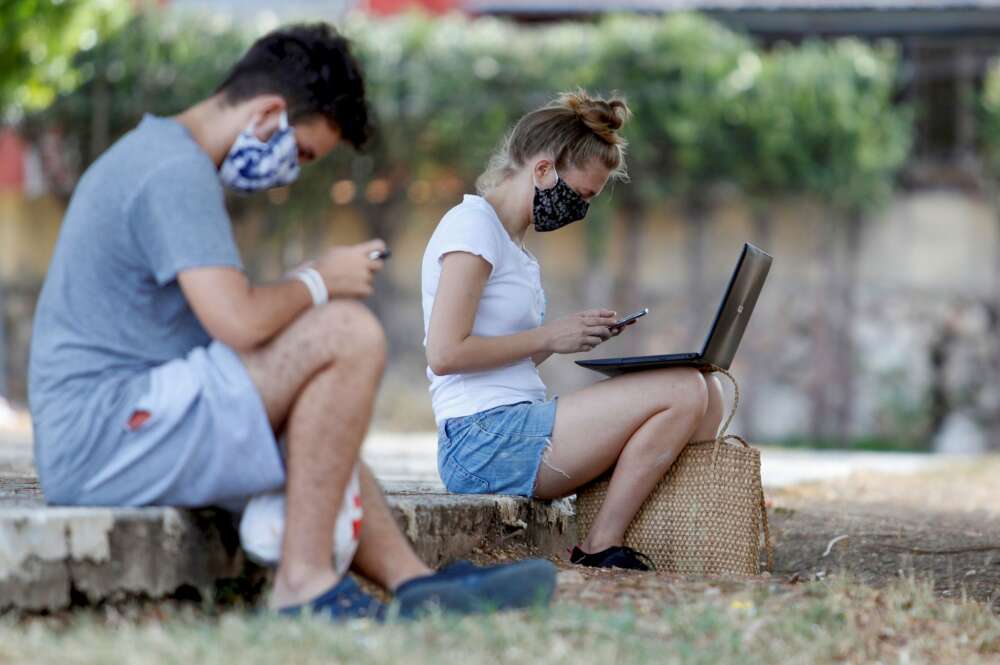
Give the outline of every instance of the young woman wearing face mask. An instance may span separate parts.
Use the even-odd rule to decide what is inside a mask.
[[[613,467],[608,495],[590,531],[570,555],[574,564],[649,570],[648,558],[623,544],[624,532],[650,492],[689,441],[715,437],[723,414],[720,382],[692,368],[650,370],[602,381],[577,392],[551,400],[536,368],[553,354],[587,353],[620,331],[613,329],[617,313],[608,309],[592,309],[548,320],[538,261],[526,247],[530,230],[548,233],[585,218],[591,200],[600,194],[609,181],[625,179],[625,142],[619,131],[630,115],[624,99],[604,100],[578,90],[524,116],[511,131],[477,183],[479,196],[469,195],[445,215],[429,241],[422,263],[422,294],[430,388],[439,434],[438,466],[447,489],[459,493],[501,493],[549,499],[565,496]]]

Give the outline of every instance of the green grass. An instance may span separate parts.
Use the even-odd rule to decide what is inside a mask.
[[[851,439],[845,442],[840,440],[803,437],[791,437],[773,442],[777,447],[817,450],[835,450],[849,452],[857,451],[880,452],[930,452],[932,447],[930,441],[916,440],[905,440],[876,437],[863,437]]]
[[[652,663],[685,663],[711,665],[809,665],[829,663],[1000,663],[1000,619],[981,604],[938,600],[925,584],[903,580],[882,591],[836,579],[803,585],[761,585],[724,589],[702,587],[652,611],[621,610],[612,612],[566,603],[557,604],[552,610],[461,619],[436,616],[417,623],[377,626],[363,621],[334,627],[318,619],[283,620],[228,611],[213,617],[191,606],[154,606],[132,611],[108,608],[54,618],[0,619],[0,663],[71,665],[81,663],[119,664],[254,665],[333,663],[374,663],[418,665],[471,665],[501,663],[565,665]]]

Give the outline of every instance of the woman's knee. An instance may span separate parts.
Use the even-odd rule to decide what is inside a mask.
[[[641,407],[651,414],[669,410],[682,413],[698,419],[704,416],[709,404],[709,393],[705,378],[701,372],[694,368],[680,367],[651,370],[621,377],[632,390],[624,390],[619,393],[633,407]]]
[[[667,398],[666,408],[680,411],[696,419],[704,417],[709,405],[709,389],[704,375],[696,368],[674,368],[666,370],[664,380],[669,387],[669,394]]]

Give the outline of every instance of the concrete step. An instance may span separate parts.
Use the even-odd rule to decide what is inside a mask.
[[[137,597],[160,598],[193,589],[209,599],[221,580],[242,577],[252,570],[241,553],[232,517],[220,511],[167,509],[53,508],[44,505],[35,477],[16,466],[0,467],[0,610],[57,610],[75,604],[91,604]],[[811,579],[846,570],[869,584],[880,584],[903,573],[931,579],[941,595],[965,595],[1000,607],[1000,518],[965,512],[944,513],[891,505],[851,504],[779,498],[769,516],[775,547],[775,577]],[[561,554],[576,541],[576,523],[571,501],[545,503],[510,497],[449,495],[430,477],[420,483],[392,482],[383,473],[382,480],[397,521],[422,557],[432,565],[467,556],[477,548],[526,545],[546,554]]]
[[[232,516],[221,511],[162,508],[69,508],[44,506],[35,478],[0,474],[0,611],[12,608],[32,611],[61,609],[74,604],[116,601],[132,597],[160,598],[190,587],[209,598],[218,581],[241,576],[247,569]],[[511,497],[450,495],[432,486],[392,482],[387,488],[387,497],[396,519],[422,558],[432,565],[468,556],[475,548],[520,545],[532,546],[544,553],[562,552],[575,541],[575,517],[569,501],[546,503]]]

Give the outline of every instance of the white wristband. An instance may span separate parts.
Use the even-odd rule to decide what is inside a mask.
[[[308,290],[312,298],[314,306],[318,306],[329,302],[329,292],[321,275],[315,268],[305,268],[295,272],[293,276],[304,284]]]

